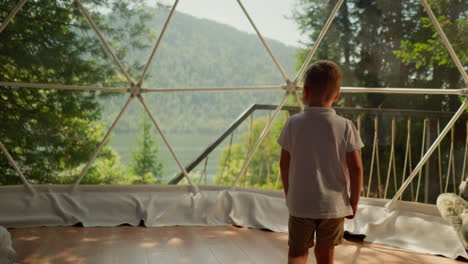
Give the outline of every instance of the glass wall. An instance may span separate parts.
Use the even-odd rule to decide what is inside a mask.
[[[202,184],[231,185],[240,173],[246,158],[284,94],[285,79],[293,81],[320,34],[337,1],[243,1],[242,7],[235,1],[180,1],[143,80],[141,76],[175,2],[162,1],[83,1],[83,6],[66,2],[27,2],[1,33],[0,54],[0,101],[0,139],[29,181],[34,184],[52,184],[72,183],[77,179],[129,98],[130,83],[141,84],[143,100],[184,165],[188,166],[223,134],[225,139],[189,170],[194,182]],[[419,0],[383,1],[345,0],[311,60],[331,59],[339,64],[343,73],[343,87],[460,89],[464,87],[462,78]],[[343,93],[336,105],[338,113],[354,121],[366,145],[362,152],[366,175],[363,195],[373,197],[391,197],[437,135],[460,105],[460,97],[453,95],[407,95],[367,93]],[[174,184],[181,171],[139,99],[134,98],[115,126],[83,178],[82,184]],[[466,113],[444,141],[403,199],[433,202],[437,193],[455,190],[466,173]],[[286,119],[299,111],[297,99],[289,95],[286,101],[287,109],[279,114],[238,184],[245,187],[281,189],[278,162],[280,150],[276,140]],[[430,0],[433,10],[464,66],[467,62],[466,4],[459,1]],[[3,155],[0,159],[0,185],[20,184],[20,180]],[[211,91],[171,92],[167,89],[206,88],[244,88],[271,87],[276,89],[261,91]],[[260,105],[243,119],[233,133],[225,133],[227,128],[245,111],[255,104]],[[0,14],[0,22],[5,20],[17,1],[4,1]],[[100,31],[98,35],[83,14],[85,9]],[[261,42],[250,22],[255,25],[266,41]],[[98,91],[84,91],[81,87],[106,88]],[[62,90],[53,89],[52,85],[61,85]],[[275,58],[267,52],[266,44]],[[108,42],[104,44],[99,34]]]

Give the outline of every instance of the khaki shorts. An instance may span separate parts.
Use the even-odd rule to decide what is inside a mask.
[[[331,248],[342,243],[344,231],[344,218],[326,219],[321,219],[303,218],[291,216],[289,218],[289,243],[290,250],[299,251],[310,248],[314,246],[314,234],[315,234],[317,246],[325,248]]]

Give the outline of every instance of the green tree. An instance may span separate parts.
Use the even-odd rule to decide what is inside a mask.
[[[439,88],[459,88],[464,86],[461,77],[447,50],[439,36],[429,17],[424,13],[419,17],[415,17],[420,25],[409,39],[402,40],[400,48],[393,53],[404,62],[414,66],[414,73],[419,75],[419,79],[425,79],[431,81],[427,84]],[[430,0],[431,7],[436,15],[439,22],[451,42],[452,46],[463,64],[468,62],[468,23],[468,17],[465,11],[468,7],[467,1],[449,0]]]
[[[131,184],[136,178],[136,176],[132,175],[124,165],[120,161],[120,156],[113,150],[108,148],[105,152],[90,168],[87,173],[83,178],[81,182],[83,184]],[[55,182],[61,184],[72,184],[75,182],[84,166],[83,164],[70,170],[60,172]]]
[[[286,116],[280,115],[277,121],[274,122],[269,133],[259,147],[250,164],[245,174],[238,182],[238,186],[272,189],[281,189],[282,185],[279,173],[279,163],[280,147],[276,142],[283,127]],[[238,143],[226,146],[223,150],[222,154],[219,160],[219,168],[214,180],[217,185],[231,185],[235,179],[239,175],[248,153],[257,140],[266,124],[268,117],[261,117],[253,122],[251,129],[241,135]]]
[[[344,74],[343,85],[363,87],[456,88],[464,87],[461,76],[452,63],[448,53],[437,35],[420,1],[416,0],[403,1],[363,0],[345,0],[335,19],[312,61],[319,59],[327,59],[335,61],[342,66]],[[459,106],[458,98],[451,96],[418,96],[373,94],[359,95],[344,94],[339,102],[342,106],[417,108],[423,108],[429,110],[453,110]],[[455,0],[431,0],[430,4],[438,16],[456,51],[464,62],[467,58],[466,13],[467,1]],[[306,44],[308,48],[314,43],[326,20],[337,1],[304,0],[299,3],[294,16],[301,30],[311,38]],[[298,64],[303,62],[308,49],[298,53]]]
[[[32,183],[56,183],[64,181],[62,175],[69,175],[70,179],[76,176],[77,168],[86,163],[103,137],[105,128],[101,123],[101,108],[97,99],[103,95],[96,92],[69,91],[51,89],[21,88],[13,87],[0,87],[0,138],[18,164],[25,175]],[[83,15],[72,1],[45,1],[27,1],[20,11],[0,35],[0,81],[11,82],[104,86],[121,86],[127,81],[110,62],[105,51]],[[131,1],[95,1],[91,0],[82,2],[91,7],[90,11],[107,9],[118,16],[146,14],[134,7],[139,5]],[[4,158],[0,158],[0,184],[20,184],[19,178]],[[104,14],[95,11],[90,13],[104,33],[113,33],[115,25]],[[0,22],[4,20],[18,2],[0,0]],[[97,159],[114,159],[117,155],[110,155],[110,147],[105,147]],[[116,48],[119,57],[125,56],[126,49]],[[136,31],[134,27],[126,28],[127,32],[139,34],[143,31]],[[119,44],[120,36],[112,37],[112,44]]]
[[[140,128],[141,128],[141,132],[140,136],[138,140],[139,149],[131,154],[133,159],[131,167],[132,172],[137,176],[133,183],[142,184],[157,183],[161,183],[161,181],[163,170],[163,163],[159,159],[158,155],[159,149],[156,143],[156,139],[152,131],[152,124],[147,114],[143,112],[143,116]]]

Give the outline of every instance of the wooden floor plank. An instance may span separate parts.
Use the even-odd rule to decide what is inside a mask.
[[[399,248],[365,242],[354,243],[352,242],[346,241],[335,249],[335,254],[336,264],[341,263],[345,264],[352,263],[392,263],[396,264],[400,263],[411,264],[418,264],[422,263],[427,264],[445,264],[464,263],[447,258],[421,253]]]
[[[287,264],[287,234],[264,231],[230,226],[220,227],[163,227],[153,228],[122,226],[120,227],[94,227],[90,228],[76,227],[45,227],[10,229],[14,247],[17,252],[19,263],[28,264],[70,263],[89,264],[170,264],[197,263],[218,264]],[[445,258],[372,243],[346,241],[335,249],[335,264],[373,264],[377,263],[412,264],[420,263],[435,264],[447,264],[466,263]],[[308,264],[316,263],[311,249]]]
[[[144,248],[144,240],[147,231],[145,227],[141,227],[121,226],[122,227],[112,228],[113,234],[115,237],[113,245],[114,251],[114,264],[132,264],[136,263],[143,264],[148,264],[148,259],[145,246]]]
[[[17,237],[17,233],[12,232],[15,250],[18,248],[18,262],[26,264],[45,263],[77,263],[80,261],[80,257],[76,251],[75,245],[79,244],[81,237],[85,235],[85,229],[78,231],[77,229],[64,227],[56,227],[52,228],[46,227],[39,227],[37,228],[28,228],[23,230],[21,234]],[[18,245],[18,240],[21,241]]]
[[[239,247],[256,263],[269,263],[273,264],[280,263],[286,263],[287,257],[287,252],[282,250],[278,250],[263,236],[264,231],[257,230],[244,228],[239,228],[238,236],[234,236],[228,237]]]
[[[181,263],[196,263],[217,264],[221,264],[218,260],[205,242],[205,239],[201,236],[199,232],[197,231],[198,227],[186,227],[182,228],[174,227],[170,229],[173,233],[173,239],[178,239],[178,242],[174,244],[178,249],[181,256]]]
[[[80,264],[95,263],[101,263],[105,264],[114,262],[114,237],[115,237],[112,233],[113,228],[109,227],[86,227],[87,231],[84,237],[79,241],[82,243],[78,243],[77,252],[82,258],[81,259]]]
[[[239,247],[229,238],[235,236],[239,236],[239,231],[235,229],[223,227],[200,227],[200,233],[202,237],[205,244],[209,247],[213,254],[220,263],[225,264],[250,264],[254,263],[252,259]]]
[[[184,263],[181,261],[182,257],[178,248],[174,245],[179,242],[178,238],[173,236],[173,232],[168,232],[172,227],[161,227],[157,228],[147,228],[147,234],[144,241],[142,245],[146,249],[146,253],[148,258],[148,263],[153,264],[176,263]]]
[[[84,239],[87,235],[90,229],[81,227],[61,227],[53,228],[47,227],[44,231],[50,230],[50,234],[51,238],[48,243],[48,248],[42,250],[41,252],[44,256],[49,255],[48,261],[51,263],[79,263],[87,261],[88,255],[80,248],[85,245]]]

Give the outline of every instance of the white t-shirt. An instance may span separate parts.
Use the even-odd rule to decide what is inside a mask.
[[[289,171],[289,186],[287,198],[287,204],[290,215],[305,218],[328,219],[352,215],[352,209],[350,203],[349,173],[346,161],[346,152],[351,152],[364,146],[357,130],[351,121],[337,115],[333,108],[307,107],[304,112],[291,116],[286,123],[278,140],[282,148],[290,153],[291,157]]]

